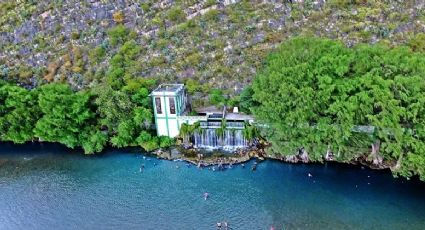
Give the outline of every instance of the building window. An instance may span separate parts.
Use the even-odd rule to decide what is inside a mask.
[[[155,98],[156,113],[158,114],[162,114],[162,112],[161,99],[158,97]]]
[[[170,114],[176,114],[175,103],[175,102],[174,98],[170,97],[169,100],[170,110]]]

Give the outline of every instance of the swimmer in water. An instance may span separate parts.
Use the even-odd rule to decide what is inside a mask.
[[[217,225],[217,229],[221,229],[221,222],[218,222]]]
[[[308,173],[308,177],[313,177],[311,173]]]
[[[207,199],[209,195],[206,191],[204,194],[204,200],[208,200]]]

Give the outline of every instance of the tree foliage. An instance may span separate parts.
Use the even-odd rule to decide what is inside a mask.
[[[12,86],[1,82],[0,91],[0,141],[11,141],[15,143],[22,143],[38,138],[44,141],[61,143],[71,148],[81,147],[89,154],[102,151],[106,145],[122,147],[139,145],[149,151],[161,147],[166,147],[173,144],[173,140],[165,137],[157,137],[153,135],[152,124],[153,118],[152,103],[148,93],[155,83],[153,80],[133,79],[117,91],[107,84],[100,84],[90,90],[74,92],[67,84],[55,83],[44,85],[34,90],[28,90],[18,86]]]
[[[324,153],[330,151],[334,153],[342,160],[348,160],[359,155],[357,153],[370,151],[371,143],[379,146],[379,152],[385,160],[393,165],[396,172],[405,176],[419,175],[425,180],[425,54],[414,52],[406,47],[390,48],[380,45],[361,45],[350,49],[336,41],[313,38],[295,38],[284,43],[278,51],[269,56],[263,69],[258,75],[253,84],[253,100],[260,105],[253,110],[258,119],[270,127],[263,132],[272,143],[272,150],[284,154],[292,154],[302,147],[307,150],[313,160],[321,160]],[[375,129],[372,133],[365,132],[364,128],[369,126]]]
[[[4,85],[6,86],[0,87],[0,139],[8,141],[12,141],[16,143],[23,143],[32,140],[34,136],[33,131],[36,122],[40,116],[40,111],[36,101],[36,92],[32,92],[17,86]]]
[[[50,84],[41,86],[38,98],[39,107],[42,113],[41,117],[37,122],[34,131],[36,136],[41,138],[43,140],[51,142],[58,142],[72,148],[79,145],[80,141],[79,138],[81,133],[88,124],[90,120],[94,117],[94,113],[89,109],[89,96],[87,93],[83,92],[74,93],[68,85],[62,84]]]

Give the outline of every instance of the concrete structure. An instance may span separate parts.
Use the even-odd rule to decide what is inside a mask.
[[[178,135],[180,126],[177,119],[180,116],[185,112],[187,100],[186,94],[183,84],[162,84],[157,88],[150,94],[152,98],[155,118],[155,123],[158,136],[163,136],[174,137]]]
[[[185,123],[188,124],[193,124],[199,121],[202,129],[213,129],[221,127],[221,121],[225,119],[228,129],[244,129],[245,122],[253,123],[253,117],[251,116],[237,113],[227,113],[225,107],[223,108],[210,107],[202,108],[196,110],[198,114],[197,116],[191,116],[187,115],[188,111],[188,102],[186,93],[183,84],[162,84],[150,94],[153,100],[154,113],[155,117],[155,123],[158,136],[163,136],[174,137],[178,136],[181,125]]]

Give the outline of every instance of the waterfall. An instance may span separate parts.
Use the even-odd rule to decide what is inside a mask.
[[[217,129],[211,128],[205,128],[198,132],[195,132],[193,136],[194,146],[198,148],[215,149],[236,150],[234,149],[247,147],[248,143],[243,134],[243,130],[239,129],[225,129],[223,135],[224,136],[218,136]]]

